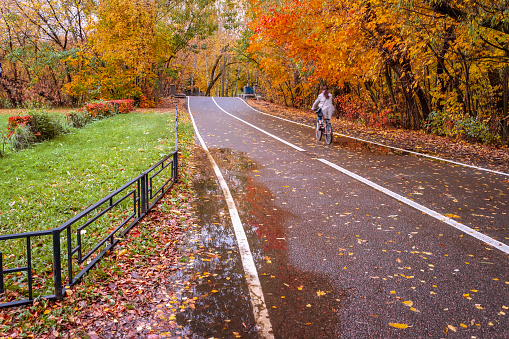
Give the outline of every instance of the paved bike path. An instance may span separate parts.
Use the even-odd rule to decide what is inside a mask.
[[[260,275],[276,337],[358,337],[391,337],[440,336],[446,331],[457,336],[474,335],[495,337],[505,335],[507,321],[503,314],[508,300],[507,254],[487,246],[482,246],[478,240],[389,197],[333,169],[317,159],[324,158],[439,212],[459,215],[462,222],[503,239],[507,234],[503,225],[507,223],[507,215],[503,214],[504,198],[504,182],[495,176],[412,156],[400,155],[375,147],[356,144],[338,138],[330,148],[314,140],[314,130],[254,112],[238,99],[215,98],[219,106],[228,112],[306,151],[299,151],[244,123],[225,113],[215,105],[211,98],[190,98],[190,105],[201,134],[209,148],[234,151],[256,164],[255,169],[237,170],[226,179],[228,183],[249,182],[257,188],[254,194],[246,187],[232,194],[242,214],[250,221],[244,224]],[[252,203],[246,200],[247,196],[254,201],[264,198],[269,199],[274,212],[270,215],[266,208],[252,209]],[[397,323],[412,326],[405,329],[392,328],[388,323]],[[218,162],[220,169],[233,160],[227,157]],[[490,210],[490,218],[479,217],[482,208]]]

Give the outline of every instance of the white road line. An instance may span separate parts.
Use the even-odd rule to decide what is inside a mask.
[[[321,162],[371,187],[418,210],[443,222],[477,239],[498,249],[507,254],[509,254],[509,246],[475,230],[441,214],[400,195],[389,190],[375,183],[360,176],[324,159],[317,159]]]
[[[450,160],[421,153],[404,149],[383,144],[347,135],[339,133],[333,133],[335,134],[344,137],[376,145],[392,149],[419,156],[441,161],[457,165],[474,169],[493,173],[509,177],[509,173],[489,169]],[[253,110],[262,114],[285,121],[300,125],[314,129],[316,127],[282,118],[259,110],[249,105],[244,99],[238,98],[240,100]]]
[[[492,238],[456,221],[430,209],[413,201],[387,189],[375,183],[324,159],[318,159],[318,161],[328,165],[349,176],[359,181],[406,204],[447,224],[475,238],[498,249],[507,254],[509,254],[509,246]],[[273,137],[282,142],[290,145],[295,148],[297,147],[269,133],[264,131],[261,129],[246,122],[248,124],[266,134]],[[244,122],[243,120],[238,118],[227,112],[218,105],[219,108],[224,112]]]
[[[305,151],[305,150],[282,139],[259,128],[259,127],[253,125],[248,122],[241,119],[231,114],[225,110],[221,107],[219,105],[215,100],[213,97],[212,99],[219,109],[220,109],[225,113],[238,120],[258,130],[263,133],[264,133],[277,140],[299,151]]]
[[[230,216],[238,243],[242,262],[245,273],[254,313],[255,321],[258,327],[258,333],[260,338],[274,338],[272,328],[261,285],[249,244],[233,199],[227,184],[222,174],[207,147],[199,132],[190,108],[190,101],[188,96],[188,109],[196,134],[212,165],[224,194],[228,207]]]

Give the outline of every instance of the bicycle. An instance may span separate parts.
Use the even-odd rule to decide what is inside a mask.
[[[325,120],[325,123],[320,124],[320,120],[318,119],[317,119],[315,131],[315,136],[318,141],[320,141],[323,134],[325,135],[325,141],[328,146],[332,143],[333,135],[332,127],[330,123],[329,119],[322,119]]]

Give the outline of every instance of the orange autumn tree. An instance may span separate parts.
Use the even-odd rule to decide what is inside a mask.
[[[308,0],[266,1],[252,0],[250,10],[252,35],[250,49],[270,83],[276,85],[280,78],[289,79],[296,69],[300,84],[294,81],[291,85],[312,88],[320,81],[335,86],[340,112],[370,124],[394,124],[416,129],[424,127],[435,133],[454,136],[463,135],[487,142],[496,141],[497,137],[507,140],[508,128],[508,45],[508,19],[496,14],[508,9],[503,1],[423,1],[417,0],[395,1],[324,1]]]

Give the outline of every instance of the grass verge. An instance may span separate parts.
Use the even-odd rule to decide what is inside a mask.
[[[170,151],[174,144],[174,112],[170,114],[146,113],[135,113],[114,116],[108,119],[97,121],[71,134],[66,134],[0,160],[0,189],[3,193],[0,197],[0,234],[8,234],[51,229],[59,226],[87,207],[121,186],[147,169]],[[35,295],[46,295],[52,293],[52,265],[51,236],[33,238],[31,243],[33,271],[35,279],[34,283],[36,291]],[[125,217],[131,203],[128,199],[91,226],[87,228],[88,233],[82,245],[85,253],[89,250]],[[26,243],[20,239],[0,242],[0,250],[3,254],[5,268],[21,267],[26,265]],[[18,272],[5,277],[7,293],[3,297],[7,300],[14,300],[27,293],[27,280],[25,272]],[[62,256],[66,254],[65,242],[66,238],[62,237]],[[66,266],[66,258],[62,265]]]
[[[181,255],[178,249],[181,237],[185,236],[186,229],[193,226],[191,176],[186,169],[194,139],[194,130],[188,118],[183,117],[183,122],[179,123],[180,163],[179,183],[161,201],[126,237],[111,253],[83,278],[83,282],[73,287],[62,302],[51,303],[44,300],[38,300],[33,306],[0,311],[0,336],[8,337],[35,338],[98,338],[106,333],[112,337],[145,337],[152,332],[148,326],[138,330],[141,325],[133,323],[142,321],[144,316],[158,314],[154,310],[144,306],[158,298],[166,298],[175,313],[180,309],[178,293],[164,290],[168,280],[172,280],[171,273],[179,263]],[[170,316],[168,323],[173,329],[178,327]],[[96,327],[99,321],[102,333],[98,333]],[[128,328],[135,326],[132,334]]]

